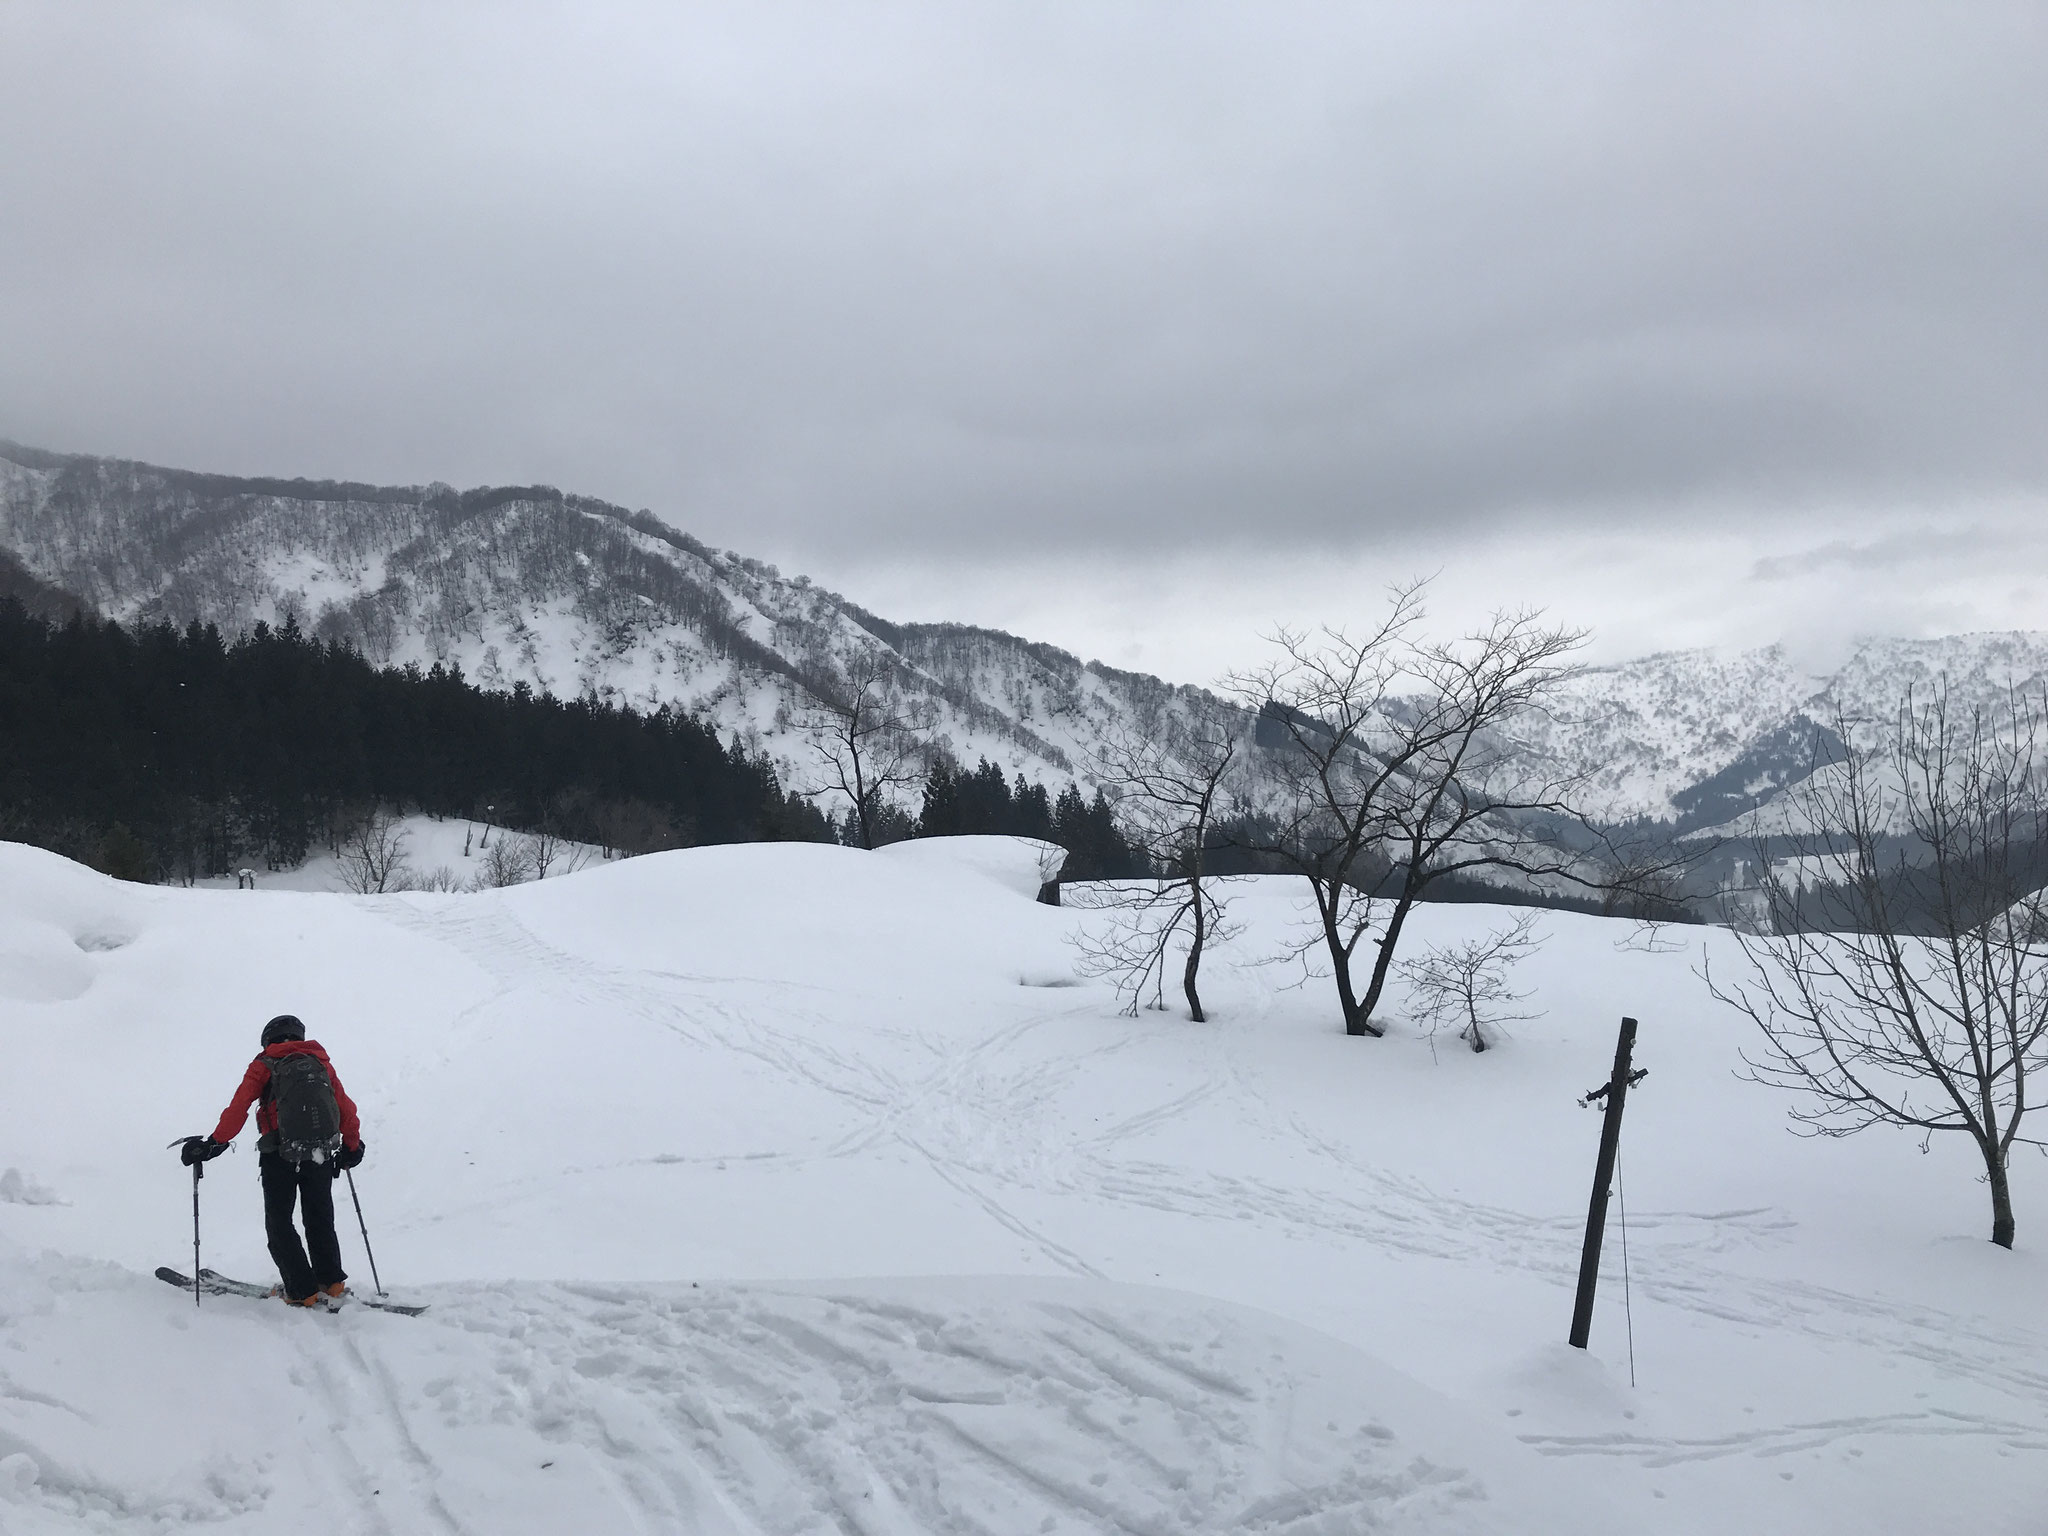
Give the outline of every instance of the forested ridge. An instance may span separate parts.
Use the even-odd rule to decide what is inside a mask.
[[[347,644],[260,622],[232,639],[210,624],[126,626],[74,612],[62,622],[0,597],[0,838],[37,844],[128,879],[192,879],[225,873],[246,860],[291,867],[378,807],[469,818],[555,834],[631,854],[706,843],[837,839],[840,824],[811,801],[783,788],[770,761],[670,706],[647,712],[593,698],[562,700],[518,682],[503,692],[474,686],[455,665],[377,667]],[[1057,799],[1019,777],[1014,786],[990,763],[966,771],[940,760],[931,767],[920,818],[901,817],[893,836],[993,831],[1045,837],[1071,849],[1070,876],[1138,871],[1102,796],[1087,801],[1071,786]]]
[[[1092,763],[1107,739],[1186,709],[1196,692],[993,630],[951,624],[894,624],[801,576],[701,541],[651,514],[547,486],[391,486],[202,474],[119,460],[0,445],[0,545],[37,581],[87,610],[130,625],[212,623],[232,637],[263,621],[350,645],[375,664],[457,665],[480,687],[502,691],[518,679],[567,699],[593,694],[649,711],[664,702],[773,757],[786,788],[815,790],[808,722],[838,696],[849,669],[885,665],[892,693],[956,765],[971,766],[984,756],[1057,792],[1070,779],[1092,798]],[[60,619],[43,587],[23,586],[24,605]]]
[[[830,837],[828,818],[782,790],[771,767],[689,717],[665,709],[645,714],[593,700],[559,700],[521,685],[497,694],[470,685],[458,668],[376,667],[347,646],[261,623],[231,640],[211,625],[125,627],[82,617],[56,624],[0,602],[0,831],[134,879],[212,875],[247,857],[290,866],[374,805],[486,819],[636,851],[695,843]]]

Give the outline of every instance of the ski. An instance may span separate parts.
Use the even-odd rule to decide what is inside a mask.
[[[275,1287],[231,1279],[203,1267],[199,1272],[198,1289],[203,1294],[235,1296],[251,1299],[275,1299]],[[350,1303],[408,1316],[418,1316],[428,1309],[426,1305],[408,1305],[350,1292],[340,1299],[321,1301],[327,1311],[336,1311]],[[169,1267],[160,1267],[155,1272],[157,1278],[188,1292],[195,1288],[191,1277]]]
[[[260,1284],[232,1279],[209,1268],[201,1268],[197,1274],[203,1287],[215,1290],[221,1294],[239,1295],[257,1299],[278,1298],[280,1288],[274,1283]]]
[[[366,1296],[350,1291],[344,1299],[347,1304],[358,1305],[406,1316],[419,1316],[428,1310],[428,1304],[404,1304],[373,1296]]]
[[[281,1300],[277,1287],[234,1280],[202,1267],[199,1273],[198,1290],[205,1295],[233,1296],[257,1300]],[[162,1267],[155,1272],[158,1278],[188,1292],[195,1288],[191,1278],[173,1268]],[[320,1304],[323,1309],[332,1312],[340,1308],[323,1297]]]
[[[379,1297],[366,1295],[350,1290],[341,1298],[331,1300],[327,1303],[329,1311],[337,1311],[344,1305],[358,1305],[408,1316],[417,1316],[429,1309],[426,1304],[411,1305],[398,1303]],[[273,1288],[253,1285],[223,1276],[208,1268],[202,1268],[199,1272],[202,1285],[213,1283],[228,1288],[230,1294],[270,1296]],[[185,1283],[189,1289],[190,1283],[188,1279]]]
[[[271,1288],[228,1280],[202,1268],[196,1289],[205,1294],[216,1295],[236,1295],[259,1299],[268,1298]],[[155,1272],[157,1278],[188,1292],[195,1290],[193,1278],[171,1267],[159,1267]]]

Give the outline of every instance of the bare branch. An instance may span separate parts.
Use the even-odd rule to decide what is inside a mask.
[[[1374,1019],[1411,908],[1437,880],[1464,873],[1493,874],[1538,890],[1560,883],[1606,890],[1619,868],[1576,807],[1578,783],[1550,773],[1506,729],[1522,714],[1546,709],[1555,692],[1573,677],[1585,632],[1546,625],[1535,611],[1503,611],[1482,629],[1455,642],[1429,641],[1420,635],[1422,583],[1392,588],[1383,620],[1363,641],[1329,629],[1315,637],[1285,629],[1272,636],[1280,659],[1231,680],[1238,699],[1257,713],[1271,775],[1280,787],[1253,809],[1271,832],[1255,847],[1305,876],[1321,917],[1323,939],[1348,1034],[1380,1034]],[[1362,996],[1352,973],[1367,922],[1381,922]],[[1387,898],[1378,909],[1361,899],[1367,895]]]
[[[1224,930],[1224,904],[1206,867],[1212,829],[1231,796],[1230,786],[1244,745],[1242,720],[1214,699],[1190,691],[1169,704],[1142,734],[1115,736],[1098,752],[1098,774],[1116,797],[1119,818],[1131,840],[1166,877],[1148,886],[1118,884],[1101,888],[1091,904],[1113,906],[1118,914],[1106,933],[1080,938],[1085,973],[1112,976],[1134,1011],[1148,980],[1161,998],[1169,946],[1181,935],[1186,947],[1181,982],[1192,1020],[1205,1021],[1197,984],[1206,946],[1235,932]]]
[[[2014,695],[1997,715],[1954,713],[1945,681],[1925,700],[1909,695],[1881,730],[1839,722],[1848,757],[1807,778],[1779,817],[1791,830],[1758,845],[1767,933],[1733,933],[1743,961],[1734,980],[1702,970],[1712,994],[1756,1023],[1766,1048],[1744,1062],[1753,1080],[1792,1091],[1795,1128],[1809,1135],[1842,1136],[1879,1124],[1968,1136],[1979,1149],[1993,1201],[1993,1242],[2010,1247],[2014,1227],[2007,1169],[2027,1108],[2029,1079],[2048,1055],[2048,929],[2041,886],[2048,867],[2041,758],[2043,707]]]
[[[1421,955],[1399,966],[1417,1016],[1433,1038],[1439,1029],[1453,1026],[1474,1052],[1483,1052],[1495,1043],[1501,1025],[1541,1016],[1516,1010],[1532,994],[1515,990],[1510,979],[1513,968],[1540,948],[1544,939],[1535,932],[1537,913],[1527,910],[1502,927],[1461,942],[1429,946]]]
[[[373,808],[354,822],[337,843],[337,870],[345,888],[357,894],[375,894],[409,890],[414,876],[408,858],[409,836],[400,821],[382,808]]]
[[[481,848],[481,860],[470,887],[478,891],[510,887],[526,881],[533,872],[533,852],[530,839],[501,827],[494,838]]]
[[[830,781],[810,795],[835,794],[847,800],[849,817],[861,847],[875,847],[881,810],[895,791],[913,786],[923,777],[929,756],[933,719],[928,705],[907,706],[897,701],[893,659],[885,652],[868,651],[853,659],[836,685],[818,690],[815,704],[806,723],[813,748]]]
[[[1227,898],[1218,894],[1236,881],[1231,877],[1210,877],[1196,886],[1183,878],[1092,882],[1068,888],[1074,906],[1111,913],[1109,924],[1099,931],[1083,927],[1071,939],[1079,953],[1076,969],[1083,975],[1112,982],[1123,1001],[1123,1011],[1133,1017],[1145,1006],[1163,1009],[1166,972],[1177,944],[1185,947],[1198,965],[1201,947],[1229,941],[1243,930],[1226,918]],[[1186,963],[1182,968],[1193,1022],[1207,1022]]]

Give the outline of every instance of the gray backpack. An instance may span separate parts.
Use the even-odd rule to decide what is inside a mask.
[[[327,1066],[317,1055],[296,1053],[269,1060],[271,1079],[267,1097],[276,1115],[275,1152],[290,1162],[329,1162],[339,1146],[341,1126],[340,1115]]]

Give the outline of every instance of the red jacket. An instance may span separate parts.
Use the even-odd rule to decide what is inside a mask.
[[[250,1064],[234,1096],[214,1130],[211,1139],[224,1144],[232,1141],[244,1126],[251,1104],[257,1104],[256,1122],[259,1134],[268,1134],[276,1130],[276,1112],[265,1096],[271,1082],[270,1060],[307,1053],[320,1059],[327,1067],[341,1121],[341,1131],[345,1145],[352,1148],[362,1145],[356,1106],[345,1091],[323,1048],[316,1041],[286,1041],[267,1046]]]

